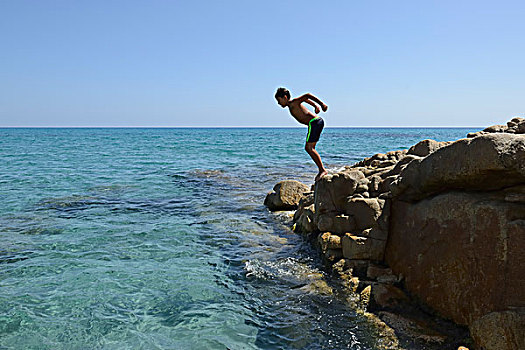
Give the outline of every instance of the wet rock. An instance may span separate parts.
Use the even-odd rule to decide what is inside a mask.
[[[286,210],[290,210],[297,209],[300,200],[303,196],[304,193],[309,191],[309,186],[306,185],[298,181],[292,180],[286,180],[280,182],[274,186],[273,191],[268,193],[265,199],[264,203],[271,211]]]
[[[308,207],[302,209],[299,216],[296,215],[298,211],[294,215],[294,220],[295,224],[293,228],[294,232],[306,234],[316,232],[317,228],[314,222],[315,215],[313,210],[315,209],[313,204]]]
[[[431,329],[416,320],[412,320],[406,317],[389,312],[383,311],[379,313],[379,317],[397,332],[408,335],[411,339],[423,341],[427,343],[434,343],[441,344],[445,342],[446,336],[433,329]]]
[[[323,252],[327,251],[329,249],[341,249],[342,247],[341,243],[341,239],[338,235],[334,235],[329,232],[321,233],[318,237],[318,241],[320,245]]]

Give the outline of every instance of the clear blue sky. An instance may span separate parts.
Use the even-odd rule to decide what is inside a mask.
[[[86,1],[0,0],[0,126],[298,126],[296,122],[276,104],[273,95],[278,86],[288,87],[294,96],[310,91],[329,104],[329,112],[323,115],[328,126],[485,126],[505,122],[514,116],[525,115],[525,1],[327,1],[174,1],[92,0]]]

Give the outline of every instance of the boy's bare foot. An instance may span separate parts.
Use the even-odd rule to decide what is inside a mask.
[[[320,180],[323,176],[327,175],[329,173],[325,170],[323,171],[318,173],[316,177],[315,176],[315,181],[316,181]]]

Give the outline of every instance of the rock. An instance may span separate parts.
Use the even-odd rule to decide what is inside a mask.
[[[373,175],[369,178],[368,191],[370,193],[378,192],[379,190],[379,185],[382,180],[382,178],[378,175]]]
[[[385,160],[387,161],[383,161],[378,164],[377,167],[382,168],[391,167],[397,163],[397,161],[395,160]]]
[[[406,334],[412,340],[420,340],[426,343],[434,343],[441,344],[445,342],[446,336],[420,322],[389,312],[383,311],[379,313],[379,317],[391,327],[395,329],[396,332]]]
[[[437,150],[419,161],[412,161],[400,174],[397,180],[393,182],[390,187],[393,196],[406,201],[416,201],[447,190],[479,190],[486,191],[495,190],[523,183],[525,175],[525,136],[505,133],[493,133],[470,139],[461,139]]]
[[[489,312],[506,309],[510,307],[525,307],[525,276],[523,268],[525,264],[525,206],[521,203],[509,202],[504,199],[509,194],[504,191],[493,192],[448,192],[414,203],[393,200],[391,208],[391,223],[385,255],[385,261],[396,274],[403,274],[406,289],[420,300],[443,316],[459,324],[466,325]],[[343,254],[346,242],[343,238]]]
[[[391,191],[390,190],[390,185],[393,181],[397,179],[398,176],[397,175],[393,175],[387,177],[380,182],[378,188],[379,193],[383,193]]]
[[[345,214],[349,215],[354,217],[357,230],[363,230],[377,225],[377,222],[381,215],[385,200],[381,199],[373,198],[351,198],[345,203],[344,210]]]
[[[511,129],[512,130],[516,133],[520,134],[525,133],[525,118],[517,117],[506,123],[508,128],[507,131],[508,133]]]
[[[346,202],[348,196],[353,194],[361,180],[365,178],[362,172],[352,169],[353,170],[344,171],[339,173],[326,175],[318,181],[316,182],[315,195],[315,212],[320,215],[327,213],[331,213],[340,214]]]
[[[360,259],[378,261],[382,261],[384,253],[386,242],[384,241],[371,238],[367,237],[361,237],[346,233],[341,240],[343,257],[349,259]]]
[[[492,312],[474,321],[470,327],[471,336],[479,346],[486,350],[510,350],[525,349],[525,313],[512,311],[504,311],[502,312]]]
[[[467,134],[467,138],[474,138],[480,136],[485,135],[488,133],[484,131],[478,131],[480,132],[469,133]]]
[[[328,232],[324,233],[323,233],[318,236],[318,241],[321,247],[323,252],[327,251],[329,249],[341,249],[342,247],[341,242],[341,238]]]
[[[355,276],[362,277],[366,276],[366,272],[371,261],[367,260],[345,259],[341,259],[344,260],[344,267],[347,269],[351,270],[351,275]]]
[[[331,216],[327,214],[318,216],[318,222],[317,226],[320,232],[328,231],[333,233],[337,233],[341,234],[355,230],[356,227],[354,218],[343,214],[335,216]]]
[[[370,300],[371,294],[371,285],[370,285],[366,287],[359,293],[359,294],[360,305],[359,306],[362,310],[366,310],[368,308]]]
[[[410,301],[404,292],[400,289],[396,287],[391,284],[379,283],[374,283],[371,287],[371,300],[375,301],[370,305],[375,309],[394,309],[399,306]]]
[[[503,133],[520,134],[525,133],[525,118],[517,117],[514,118],[505,125],[496,125],[490,126],[481,131],[467,134],[467,138],[471,138],[492,133]]]
[[[298,233],[302,233],[306,234],[316,232],[317,228],[314,222],[315,215],[313,210],[315,205],[312,205],[303,209],[298,217],[294,214],[294,221],[295,223],[294,228],[294,232]],[[296,215],[297,213],[300,211],[296,211]]]
[[[386,200],[392,198],[392,195],[390,191],[389,192],[381,193],[378,197],[379,199],[383,199]]]
[[[343,257],[341,249],[328,249],[325,253],[325,257],[328,261],[332,262],[340,260]]]
[[[388,237],[388,232],[384,230],[377,226],[374,226],[374,227],[363,230],[359,232],[354,231],[354,235],[376,239],[386,241]]]
[[[370,181],[366,178],[363,178],[365,179],[361,179],[358,183],[355,192],[358,193],[362,193],[368,191],[369,188],[368,185]]]
[[[516,132],[517,134],[521,134],[525,133],[525,120],[522,120],[518,125],[516,128]]]
[[[406,168],[407,165],[414,160],[420,160],[424,157],[421,157],[413,155],[407,155],[399,161],[398,162],[391,170],[384,174],[383,173],[384,178],[391,177],[389,176],[399,175],[404,168]]]
[[[493,133],[498,132],[505,132],[508,128],[508,126],[506,125],[495,125],[488,127],[483,130],[485,132]]]
[[[327,282],[321,279],[318,279],[314,280],[310,283],[300,288],[304,291],[310,293],[322,295],[331,295],[333,292],[332,288],[327,284]]]
[[[392,269],[387,267],[382,267],[374,264],[370,264],[368,267],[366,276],[371,279],[376,279],[380,276],[387,275],[392,275]]]
[[[408,151],[408,155],[413,155],[421,157],[425,157],[431,153],[442,147],[450,143],[448,142],[438,142],[434,140],[427,139],[422,141],[411,147]]]
[[[265,199],[264,203],[271,211],[286,210],[292,210],[297,208],[300,200],[303,196],[304,193],[309,191],[309,186],[297,181],[293,180],[286,180],[280,182],[274,186],[273,191],[268,194]]]

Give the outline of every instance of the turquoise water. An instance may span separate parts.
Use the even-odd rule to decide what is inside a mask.
[[[345,296],[336,290],[333,294],[320,293],[308,287],[314,275],[330,282],[317,256],[303,239],[289,231],[290,217],[282,213],[269,213],[262,204],[266,193],[280,180],[293,178],[310,184],[317,171],[303,148],[307,129],[236,129],[0,129],[0,320],[0,349],[342,349],[374,349],[378,341],[372,328],[344,302]],[[376,153],[410,147],[421,139],[456,140],[477,129],[328,129],[324,131],[317,147],[327,167],[334,170]]]

